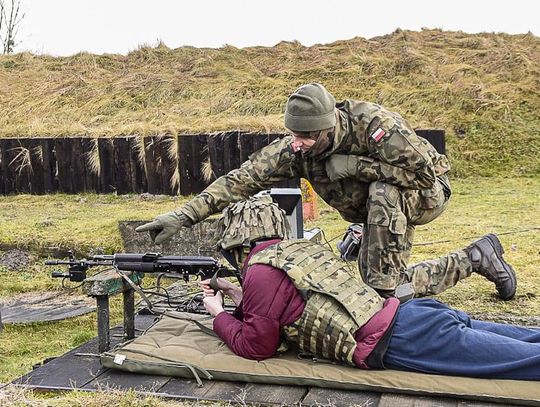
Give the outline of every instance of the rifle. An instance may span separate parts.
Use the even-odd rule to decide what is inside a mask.
[[[188,300],[175,301],[174,307],[168,290],[160,286],[160,281],[162,277],[182,278],[186,283],[190,281],[191,276],[196,276],[202,280],[210,279],[210,286],[217,292],[217,277],[229,277],[234,276],[241,283],[240,273],[236,270],[225,267],[212,257],[202,256],[171,256],[158,253],[121,253],[110,255],[95,255],[88,259],[76,259],[72,251],[69,251],[69,256],[67,260],[46,260],[45,265],[68,265],[68,272],[55,271],[51,272],[51,277],[67,279],[74,282],[83,282],[86,278],[88,269],[102,266],[111,267],[119,271],[128,271],[132,272],[157,274],[156,291],[152,291],[136,287],[125,278],[148,304],[148,310],[152,313],[152,305],[145,294],[152,294],[166,298],[168,305],[182,311],[201,313],[205,312],[202,303],[203,298],[201,294],[192,295]],[[223,305],[228,310],[234,310],[233,306]]]
[[[51,276],[55,278],[64,278],[76,282],[83,282],[86,278],[86,274],[89,268],[103,266],[109,266],[121,271],[129,271],[133,272],[165,274],[182,277],[185,282],[189,282],[191,276],[197,276],[202,280],[215,277],[227,277],[234,276],[240,281],[239,271],[222,266],[215,258],[206,256],[171,256],[158,253],[122,253],[110,255],[95,255],[88,259],[76,259],[72,251],[69,251],[68,260],[47,260],[44,265],[68,265],[68,272],[53,271]]]

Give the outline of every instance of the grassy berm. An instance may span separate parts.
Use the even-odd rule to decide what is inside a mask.
[[[454,180],[454,194],[449,208],[439,219],[425,226],[418,227],[412,261],[434,258],[466,245],[476,237],[491,232],[498,233],[506,250],[505,257],[516,268],[519,285],[514,301],[503,302],[496,299],[494,286],[478,275],[474,275],[438,297],[456,307],[471,313],[501,319],[507,317],[538,321],[540,305],[540,205],[538,198],[540,179],[493,179]],[[21,195],[0,198],[0,246],[9,247],[29,248],[36,253],[50,246],[70,247],[84,253],[95,251],[113,252],[123,250],[117,226],[118,220],[137,219],[151,219],[154,215],[177,208],[186,198],[98,195],[63,195],[37,196]],[[23,325],[8,325],[0,335],[0,383],[5,383],[29,371],[33,365],[48,357],[59,355],[95,336],[96,322],[94,314],[59,322]],[[43,259],[38,259],[25,270],[11,271],[0,267],[0,298],[5,299],[22,292],[36,292],[44,290],[62,290],[59,281],[49,278],[50,268],[43,267]],[[97,405],[87,396],[77,393],[66,396],[50,396],[45,399],[40,395],[28,393],[20,394],[14,389],[0,394],[0,403],[20,397],[32,405]],[[305,226],[320,226],[333,247],[347,225],[332,208],[320,203],[320,219]],[[126,405],[166,405],[155,399],[139,399],[129,394],[122,398]],[[113,324],[121,321],[121,298],[114,298],[112,304]],[[96,401],[116,400],[117,395],[101,394]]]
[[[89,136],[188,134],[237,129],[261,131],[283,131],[282,114],[287,97],[299,85],[314,81],[323,83],[338,99],[351,98],[376,102],[401,113],[414,127],[441,128],[447,131],[449,155],[454,167],[454,176],[527,176],[540,175],[540,38],[530,34],[514,35],[486,33],[474,34],[427,29],[420,32],[398,30],[391,34],[370,39],[359,38],[306,47],[297,42],[282,42],[273,47],[255,47],[240,49],[230,46],[214,49],[186,47],[171,49],[162,43],[154,47],[143,46],[127,55],[95,55],[83,53],[68,57],[55,57],[25,53],[0,57],[0,137]]]

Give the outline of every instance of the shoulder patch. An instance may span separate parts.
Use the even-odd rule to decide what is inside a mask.
[[[386,132],[380,127],[379,127],[372,133],[370,137],[376,142],[378,142],[385,136]]]

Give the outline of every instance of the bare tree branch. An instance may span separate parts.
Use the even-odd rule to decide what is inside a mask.
[[[9,8],[7,10],[4,0],[0,0],[0,41],[2,42],[4,54],[12,53],[17,43],[16,42],[20,23],[25,16],[25,13],[20,14],[20,4],[21,0],[11,0]]]
[[[1,36],[2,28],[4,20],[4,7],[3,0],[0,0],[0,41],[2,37]]]

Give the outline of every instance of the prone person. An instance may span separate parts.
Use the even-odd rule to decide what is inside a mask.
[[[292,134],[274,142],[251,155],[242,166],[217,179],[201,193],[177,210],[156,217],[154,221],[136,228],[138,232],[148,231],[157,245],[171,238],[181,227],[188,227],[223,209],[230,203],[244,199],[281,181],[301,177],[310,181],[319,196],[338,211],[346,221],[365,224],[358,263],[362,279],[384,297],[394,296],[397,286],[415,280],[417,285],[423,282],[416,295],[436,294],[454,285],[464,274],[450,275],[449,270],[457,270],[455,263],[469,262],[466,252],[458,252],[445,264],[425,262],[421,267],[407,267],[416,226],[431,222],[446,209],[452,191],[447,174],[450,168],[448,160],[423,138],[417,136],[410,124],[397,113],[388,110],[378,104],[348,99],[336,104],[334,97],[320,84],[312,83],[300,87],[289,97],[285,111],[285,126]],[[501,268],[482,268],[480,272],[496,285],[499,297],[505,300],[512,299],[516,290],[516,276],[510,266]],[[493,244],[499,253],[503,250],[495,239],[484,244]]]
[[[215,295],[207,279],[201,283],[204,293],[204,306],[214,316],[213,329],[235,354],[249,359],[262,360],[274,356],[278,350],[294,343],[301,352],[366,369],[387,368],[428,373],[506,379],[540,380],[540,330],[474,320],[464,313],[433,299],[413,299],[401,304],[396,297],[384,298],[366,284],[327,248],[306,240],[288,240],[288,223],[283,213],[268,195],[232,204],[224,210],[217,229],[218,245],[228,258],[241,265],[243,279],[241,288],[224,279],[218,279],[219,290]],[[466,275],[474,269],[509,267],[499,250],[497,236],[487,235],[461,250],[463,261],[454,262],[455,252],[432,262],[448,275]],[[223,311],[222,294],[229,295],[238,306],[233,314]],[[457,268],[451,273],[447,267]]]

